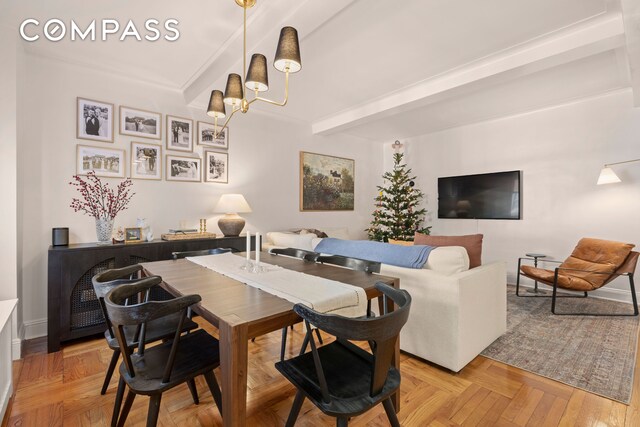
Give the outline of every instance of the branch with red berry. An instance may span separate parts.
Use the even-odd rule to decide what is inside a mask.
[[[77,175],[73,175],[73,181],[68,183],[75,187],[82,197],[80,198],[73,198],[70,207],[76,212],[81,212],[97,219],[114,219],[120,211],[128,209],[128,204],[135,193],[130,192],[133,182],[128,178],[121,182],[117,187],[115,191],[107,183],[103,183],[93,170],[87,173],[86,180]]]

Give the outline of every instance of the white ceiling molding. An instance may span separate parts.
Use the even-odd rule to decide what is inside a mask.
[[[640,2],[637,0],[621,0],[622,11],[624,23],[626,40],[628,65],[634,97],[634,107],[640,107]]]
[[[623,46],[625,41],[625,37],[622,15],[618,12],[607,13],[489,56],[482,59],[375,99],[368,102],[316,121],[312,125],[312,133],[317,134],[331,134],[378,120],[382,120],[391,116],[447,99],[473,89],[495,84],[499,81],[535,72]]]
[[[247,35],[247,52],[252,53],[261,52],[270,60],[275,53],[280,30],[284,26],[292,26],[296,28],[300,36],[303,64],[304,68],[304,39],[329,20],[356,0],[325,0],[321,1],[305,0],[298,1],[296,7],[292,9],[290,1],[271,0],[259,2],[253,9],[248,10]],[[205,93],[208,100],[209,92],[215,87],[223,91],[228,73],[242,73],[242,53],[243,35],[241,17],[241,11],[239,7],[238,24],[239,28],[209,60],[183,87],[185,100],[190,106],[196,106],[202,104],[196,100]],[[258,8],[263,8],[260,13],[256,13]]]

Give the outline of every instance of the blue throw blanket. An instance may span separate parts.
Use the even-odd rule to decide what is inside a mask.
[[[324,238],[315,248],[316,252],[322,253],[362,259],[396,266],[419,269],[425,264],[431,251],[435,247],[423,245],[405,246],[373,241],[359,240],[344,240],[333,238]]]

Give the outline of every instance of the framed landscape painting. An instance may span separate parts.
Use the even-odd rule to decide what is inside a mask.
[[[228,153],[209,151],[205,151],[205,182],[228,183]]]
[[[77,138],[105,142],[113,143],[114,119],[114,104],[77,97]]]
[[[229,145],[229,129],[228,127],[221,131],[219,130],[224,124],[218,124],[218,134],[215,138],[215,128],[214,124],[198,121],[198,145],[213,147],[221,149],[228,149]]]
[[[300,152],[300,211],[335,211],[354,210],[355,161],[350,159],[308,152]]]
[[[160,145],[138,142],[131,142],[131,147],[130,154],[131,158],[130,177],[136,179],[160,180],[162,177],[162,167],[161,147]]]
[[[167,115],[166,146],[167,150],[184,151],[193,152],[193,121],[190,119],[183,118]]]
[[[161,139],[161,134],[162,114],[123,106],[120,106],[120,134],[147,138],[156,139]]]
[[[186,157],[170,155],[166,155],[166,170],[165,177],[167,181],[199,182],[201,181],[201,158]]]
[[[125,150],[88,146],[77,144],[77,163],[76,170],[78,175],[84,175],[93,170],[97,176],[106,177],[116,177],[123,178],[125,175]]]

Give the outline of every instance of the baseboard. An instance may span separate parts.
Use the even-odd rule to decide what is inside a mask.
[[[29,321],[23,323],[24,333],[22,336],[23,339],[32,339],[47,336],[47,320],[46,318],[40,319]]]
[[[613,288],[607,288],[605,287],[589,292],[589,296],[604,299],[625,303],[632,304],[632,299],[630,290],[624,290]],[[533,284],[525,283],[527,284],[521,283],[519,287],[530,288],[534,288]],[[545,286],[541,286],[540,288],[546,290],[550,290],[550,288]],[[564,292],[575,293],[570,291],[563,289],[560,291]],[[636,292],[636,295],[640,301],[640,293]],[[581,294],[578,291],[577,294]],[[516,284],[511,284],[514,286]]]

